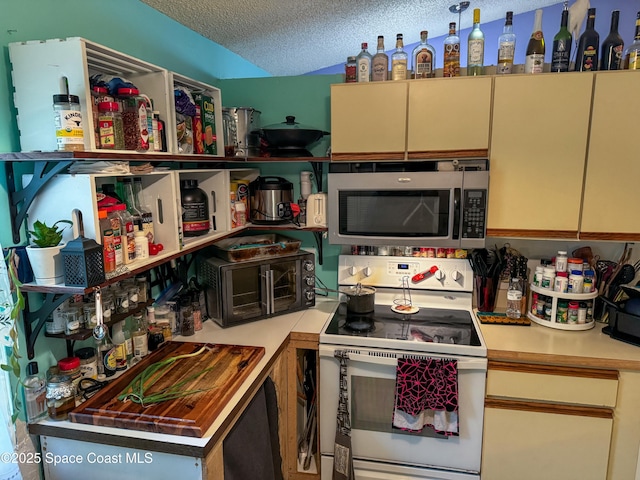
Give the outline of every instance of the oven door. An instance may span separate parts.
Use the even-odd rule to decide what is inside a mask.
[[[331,345],[320,345],[320,443],[322,456],[333,456],[339,391],[339,362],[334,356],[335,350],[345,350],[349,353],[348,376],[349,411],[351,418],[351,432],[353,455],[355,460],[380,462],[419,468],[452,470],[457,472],[476,474],[480,471],[487,358],[446,356],[413,353],[394,350],[342,347]],[[436,434],[426,426],[420,435],[392,429],[397,359],[404,356],[415,358],[447,358],[457,360],[458,382],[459,436],[444,436]]]
[[[460,245],[461,233],[461,201],[463,182],[463,171],[448,172],[397,172],[375,173],[342,173],[330,174],[328,183],[329,239],[331,243],[375,245],[387,244],[404,245],[430,245],[440,247],[455,247]]]

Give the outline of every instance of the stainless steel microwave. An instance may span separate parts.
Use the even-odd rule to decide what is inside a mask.
[[[328,177],[328,198],[329,242],[334,244],[427,246],[459,248],[482,248],[485,243],[489,175],[488,160],[450,160],[444,161],[339,163],[330,163]]]
[[[198,257],[198,280],[204,287],[208,316],[222,327],[228,327],[312,307],[315,303],[315,257],[313,253],[302,250],[294,254],[272,257],[264,259],[234,262],[216,257]]]

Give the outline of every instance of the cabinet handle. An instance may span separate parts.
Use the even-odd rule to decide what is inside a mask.
[[[158,197],[157,202],[158,222],[161,224],[165,223],[164,222],[163,217],[163,208],[162,199]]]
[[[216,195],[215,191],[211,191],[212,207],[212,213],[216,213]]]

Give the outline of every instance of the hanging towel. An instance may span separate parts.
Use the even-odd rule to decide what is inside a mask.
[[[459,436],[458,411],[458,397],[457,360],[427,358],[421,359],[401,358],[397,362],[395,400],[393,416],[393,427],[412,432],[420,432],[426,426],[432,428],[435,432],[449,436]]]

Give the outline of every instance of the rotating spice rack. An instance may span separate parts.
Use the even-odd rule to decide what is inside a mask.
[[[598,296],[598,291],[587,293],[578,294],[568,293],[564,293],[542,288],[531,284],[530,287],[531,291],[551,298],[552,302],[551,317],[549,321],[534,315],[529,308],[527,315],[528,318],[537,324],[552,328],[563,330],[579,330],[577,331],[592,329],[595,325],[595,321],[592,316],[591,321],[584,323],[561,323],[557,321],[557,312],[558,302],[560,299],[570,301],[584,301],[594,299]]]

